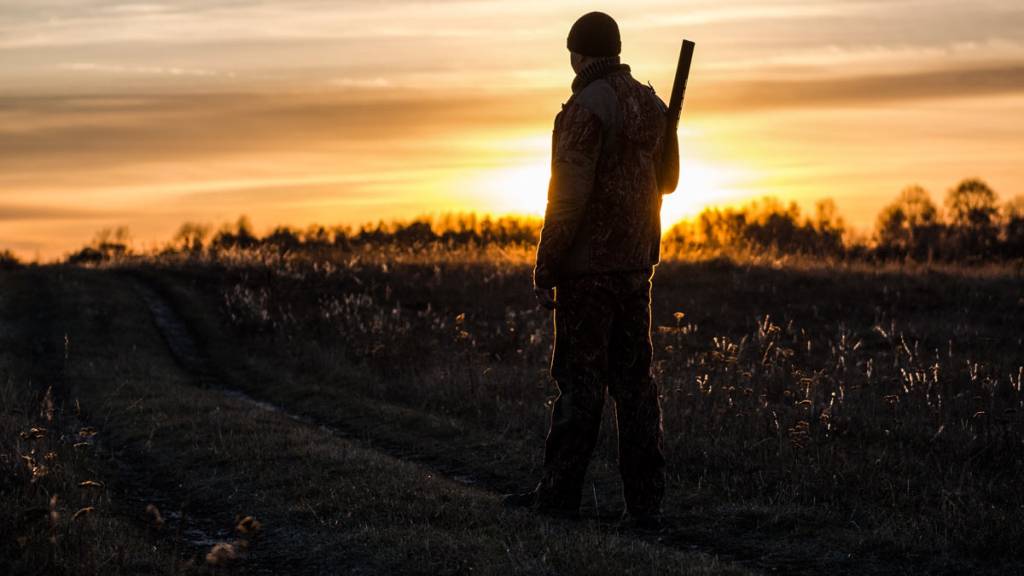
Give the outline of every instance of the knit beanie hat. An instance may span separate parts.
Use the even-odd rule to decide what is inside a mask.
[[[608,57],[620,55],[621,47],[621,41],[618,25],[612,17],[602,12],[591,12],[582,16],[573,24],[567,39],[567,46],[570,51],[586,56],[595,57]]]

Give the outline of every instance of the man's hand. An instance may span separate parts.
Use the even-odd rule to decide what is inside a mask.
[[[557,306],[554,289],[550,289],[535,287],[534,289],[535,295],[540,306],[548,310],[555,310]]]

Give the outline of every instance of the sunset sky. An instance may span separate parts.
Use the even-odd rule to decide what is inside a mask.
[[[660,1],[586,2],[544,0],[494,1],[298,1],[174,0],[132,3],[97,0],[0,0],[0,245],[28,259],[56,258],[86,243],[100,227],[129,225],[138,249],[169,239],[184,220],[219,224],[247,213],[261,232],[279,224],[351,224],[456,211],[543,213],[552,118],[568,95],[572,76],[564,39],[574,19],[588,10],[602,9],[620,21],[624,58],[640,81],[650,81],[666,100],[680,41],[685,36],[698,44],[681,128],[683,173],[679,192],[664,206],[666,222],[693,214],[705,205],[724,205],[767,194],[809,205],[830,196],[850,223],[867,231],[879,209],[907,184],[922,183],[937,201],[962,177],[984,177],[1005,200],[1024,191],[1024,3],[1019,0]]]

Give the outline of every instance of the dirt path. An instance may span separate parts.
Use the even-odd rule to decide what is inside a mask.
[[[206,351],[201,348],[189,327],[167,298],[158,293],[158,289],[143,281],[135,281],[135,288],[151,312],[155,324],[171,352],[184,370],[191,374],[198,385],[219,391],[226,396],[242,401],[258,409],[280,414],[300,424],[314,426],[326,434],[363,443],[368,447],[396,458],[424,466],[459,483],[476,487],[494,494],[504,494],[516,488],[518,479],[479,468],[446,454],[441,454],[422,445],[414,446],[391,435],[380,434],[378,418],[350,414],[348,419],[333,419],[327,422],[314,416],[290,411],[282,406],[263,399],[257,399],[246,392],[231,385],[223,375],[225,370],[216,366]]]
[[[132,388],[136,386],[186,385],[185,393],[178,397],[190,404],[191,387],[205,382],[193,379],[197,373],[176,369],[166,350],[148,345],[146,331],[136,321],[131,309],[130,291],[119,292],[109,284],[109,275],[69,271],[62,290],[48,298],[38,299],[49,307],[53,324],[45,328],[64,340],[63,361],[58,357],[38,358],[37,366],[64,366],[57,381],[60,396],[67,405],[82,401],[82,420],[100,431],[94,440],[107,465],[107,479],[115,495],[114,506],[122,515],[139,520],[140,531],[150,527],[149,518],[143,513],[151,504],[157,507],[164,522],[161,532],[187,557],[193,558],[186,572],[203,568],[208,553],[218,544],[231,546],[225,566],[244,564],[247,574],[279,574],[290,570],[296,558],[307,556],[313,550],[314,530],[276,517],[255,535],[247,535],[244,545],[236,528],[237,521],[258,506],[245,498],[212,497],[202,481],[193,482],[189,472],[200,472],[202,465],[190,470],[193,458],[177,458],[173,446],[160,446],[158,421],[166,422],[177,415],[189,416],[169,407],[146,408],[145,401],[155,396]],[[361,564],[353,554],[342,559],[325,553],[321,557],[334,566],[346,566],[357,571]],[[125,328],[119,337],[110,337],[108,331],[116,326],[115,315],[123,317]],[[216,397],[218,406],[245,414],[247,409]],[[137,416],[146,413],[153,421],[143,435]],[[321,573],[319,565],[315,564],[297,573]],[[221,464],[206,468],[220,475]],[[209,435],[210,431],[196,431],[201,435]],[[183,351],[174,349],[175,358]]]
[[[75,371],[78,350],[73,351],[70,335],[77,311],[69,310],[60,299],[64,274],[50,274],[44,271],[28,270],[6,284],[7,296],[15,299],[18,312],[7,312],[20,320],[17,325],[0,326],[0,330],[7,330],[7,351],[16,359],[4,376],[14,382],[24,382],[36,389],[29,393],[52,402],[48,434],[57,439],[56,450],[74,443],[70,450],[79,452],[61,469],[60,478],[76,482],[88,478],[104,478],[103,493],[92,498],[90,503],[103,508],[102,514],[111,514],[96,531],[96,538],[121,538],[121,561],[107,569],[113,573],[123,568],[122,562],[135,562],[151,569],[154,562],[165,561],[173,565],[173,558],[183,555],[202,556],[212,545],[232,535],[230,528],[199,511],[186,513],[181,505],[182,499],[173,485],[155,480],[147,472],[144,458],[132,458],[116,448],[103,435],[81,436],[82,430],[96,430],[96,423],[80,409]],[[127,549],[152,546],[147,537],[154,525],[144,511],[151,505],[161,511],[162,531],[167,536],[164,549],[158,552],[154,546],[151,555],[124,558]],[[50,487],[60,502],[78,502],[80,495],[63,493],[59,483]],[[81,554],[100,554],[109,549],[110,543],[97,541],[92,551]],[[98,561],[94,556],[87,561]]]

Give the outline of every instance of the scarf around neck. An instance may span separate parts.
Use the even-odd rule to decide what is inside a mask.
[[[614,73],[625,72],[630,72],[630,66],[621,63],[619,57],[613,57],[602,58],[590,63],[577,74],[572,84],[572,90],[573,94],[577,93],[594,81]]]

